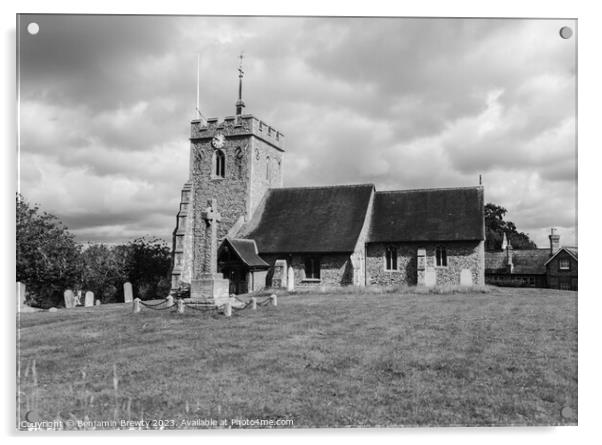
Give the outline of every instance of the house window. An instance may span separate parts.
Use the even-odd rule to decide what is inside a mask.
[[[559,259],[559,270],[563,270],[566,271],[570,270],[570,260],[567,258],[563,258]]]
[[[222,150],[217,150],[214,155],[215,161],[215,167],[214,174],[215,172],[215,177],[219,177],[224,178],[225,176],[225,156]]]
[[[397,248],[395,247],[390,246],[385,249],[385,270],[390,271],[398,270],[397,263],[397,255],[398,257]]]
[[[305,278],[309,279],[320,280],[320,259],[317,257],[305,257]]]
[[[436,266],[443,267],[447,266],[447,255],[446,248],[444,247],[437,247],[436,250]]]

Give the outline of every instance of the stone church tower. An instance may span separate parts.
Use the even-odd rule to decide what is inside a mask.
[[[180,205],[173,237],[172,289],[178,288],[181,283],[190,283],[201,278],[203,272],[203,260],[207,254],[207,237],[211,235],[204,219],[208,203],[212,202],[219,214],[217,225],[218,244],[228,235],[233,236],[240,227],[251,218],[254,211],[268,189],[282,187],[283,133],[250,114],[241,114],[245,105],[242,99],[242,69],[239,69],[239,95],[236,104],[236,116],[225,117],[222,122],[216,118],[198,119],[191,121],[189,178],[182,188]]]

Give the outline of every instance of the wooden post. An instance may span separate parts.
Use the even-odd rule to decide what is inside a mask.
[[[135,298],[133,301],[133,312],[135,313],[139,313],[141,310],[141,306],[140,301],[142,301],[138,298]]]
[[[270,296],[271,300],[272,306],[277,306],[277,295],[275,294],[273,294]]]
[[[183,299],[179,298],[177,301],[177,312],[181,314],[184,313],[184,303]]]
[[[257,308],[257,301],[255,297],[251,297],[251,308],[252,310],[256,310]]]
[[[231,317],[232,311],[231,304],[230,302],[226,302],[224,308],[224,315],[227,317]]]

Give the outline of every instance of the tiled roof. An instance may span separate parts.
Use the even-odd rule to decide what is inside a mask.
[[[488,271],[494,272],[498,271],[503,272],[506,266],[506,251],[501,251],[491,252],[485,251],[485,270]]]
[[[578,259],[578,248],[576,247],[564,247],[565,251],[566,250],[576,258],[574,259]]]
[[[516,249],[512,251],[513,270],[512,274],[546,274],[546,268],[545,264],[550,257],[550,250],[546,248],[544,249],[532,249],[520,250]],[[506,261],[507,253],[504,251],[496,252],[485,252],[485,270],[489,273],[505,273],[506,269]]]
[[[484,240],[484,212],[483,187],[462,188],[409,190],[399,191],[377,192],[375,195],[369,242],[439,241]]]
[[[555,254],[551,256],[546,260],[546,264],[548,263],[562,251],[566,251],[569,255],[573,256],[576,261],[578,261],[578,251],[577,247],[561,247]]]
[[[229,243],[238,256],[247,266],[252,267],[258,267],[265,268],[269,267],[268,263],[258,256],[256,244],[253,240],[243,239],[226,239],[223,243]]]
[[[248,225],[242,228],[239,237],[255,240],[260,253],[305,253],[352,252],[357,241],[365,220],[371,195],[374,188],[373,184],[336,186],[270,189],[259,206]]]

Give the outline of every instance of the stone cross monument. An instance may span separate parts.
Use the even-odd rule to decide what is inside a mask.
[[[200,214],[205,224],[205,235],[204,256],[201,269],[204,274],[217,274],[217,225],[221,220],[221,216],[218,212],[216,203],[214,199],[210,199],[208,202],[208,207]]]
[[[208,201],[208,206],[201,214],[204,224],[204,244],[201,271],[199,279],[193,279],[191,285],[191,299],[220,305],[229,299],[229,279],[224,279],[222,273],[217,273],[218,227],[221,217],[217,209],[217,203],[213,198]]]

